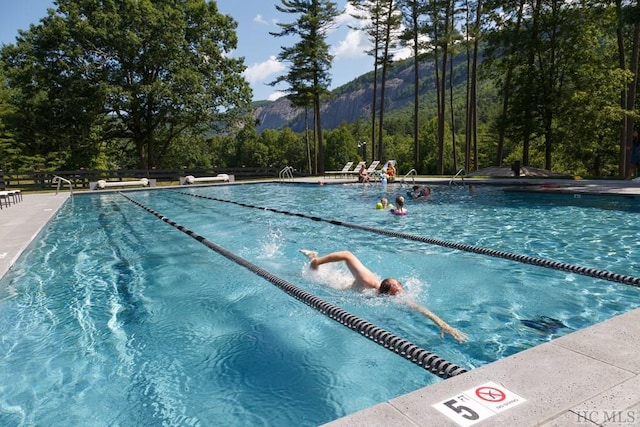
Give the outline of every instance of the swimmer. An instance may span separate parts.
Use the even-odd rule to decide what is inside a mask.
[[[388,278],[381,280],[372,272],[366,267],[362,263],[355,255],[348,251],[343,251],[331,253],[323,256],[318,256],[318,252],[302,249],[299,251],[310,259],[310,265],[312,269],[317,270],[319,266],[327,263],[344,262],[354,278],[353,288],[360,290],[372,289],[376,291],[378,295],[387,295],[394,296],[403,293],[404,290],[402,285],[396,278]],[[443,338],[445,333],[451,335],[457,342],[464,342],[468,340],[465,334],[449,325],[443,320],[426,308],[412,301],[402,299],[398,301],[430,319],[436,325],[440,328],[441,336]]]
[[[394,208],[393,204],[389,204],[387,198],[381,198],[379,202],[376,205],[376,209],[381,210],[388,209],[386,208],[392,209]]]
[[[426,186],[422,186],[414,185],[412,189],[411,197],[414,199],[425,198],[429,197],[431,194],[431,190],[430,188]]]
[[[406,208],[404,206],[404,197],[402,196],[397,196],[395,200],[396,202],[396,207],[391,209],[390,212],[395,215],[406,215],[408,212]]]

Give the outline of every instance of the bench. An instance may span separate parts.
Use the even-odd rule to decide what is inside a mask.
[[[99,190],[112,187],[132,187],[136,186],[149,187],[156,187],[156,179],[151,179],[143,178],[139,180],[123,181],[110,181],[100,180],[96,182],[90,182],[90,190]]]
[[[219,174],[214,177],[195,177],[191,175],[186,176],[180,178],[180,185],[189,185],[198,183],[217,182],[234,182],[235,180],[234,175],[223,174]]]

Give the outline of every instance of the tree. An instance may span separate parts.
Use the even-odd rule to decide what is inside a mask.
[[[382,33],[381,43],[382,49],[379,59],[380,65],[382,68],[380,90],[379,132],[378,133],[378,151],[379,159],[385,158],[385,152],[383,136],[384,122],[385,100],[386,77],[387,71],[393,60],[393,54],[398,42],[399,31],[402,20],[402,16],[398,9],[398,3],[394,0],[385,0],[382,4],[382,19],[380,23],[380,29]]]
[[[358,157],[357,148],[357,142],[353,134],[345,123],[343,123],[337,128],[327,133],[327,139],[326,137],[327,147],[326,154],[328,167],[332,170],[339,170],[344,164],[353,159]]]
[[[97,157],[102,142],[127,141],[133,147],[139,168],[151,168],[161,165],[172,144],[181,139],[203,134],[218,126],[229,124],[250,110],[251,90],[241,74],[244,69],[243,61],[231,58],[226,54],[237,46],[236,21],[218,12],[216,3],[203,0],[106,0],[98,3],[92,0],[57,0],[57,10],[50,9],[47,16],[39,24],[20,34],[16,45],[5,46],[2,53],[6,66],[9,85],[20,92],[15,98],[24,131],[21,135],[36,152],[56,150],[69,153],[68,166],[88,163],[85,153]]]
[[[501,31],[489,33],[489,37],[494,37],[487,43],[488,49],[484,50],[487,57],[486,65],[496,61],[499,65],[495,67],[488,66],[484,68],[497,72],[492,75],[498,85],[502,95],[502,102],[500,114],[496,120],[498,133],[495,166],[502,166],[505,155],[505,142],[508,125],[508,113],[511,100],[512,78],[517,64],[515,60],[518,46],[512,42],[512,37],[520,32],[523,16],[523,9],[527,0],[520,0],[509,4],[510,8],[505,8],[500,5],[501,1],[491,1],[488,8],[497,11],[491,14],[494,24]]]
[[[620,106],[630,113],[634,110],[634,106],[639,79],[638,78],[640,49],[640,4],[638,1],[624,2],[621,0],[615,0],[617,23],[616,33],[618,45],[618,56],[619,66],[621,70],[629,70],[633,76],[627,80],[627,83],[621,92]],[[628,153],[630,153],[634,122],[633,114],[626,114],[622,120],[620,135],[620,152],[619,175],[630,179],[632,172],[630,165]],[[625,35],[625,28],[631,28],[631,59],[627,61],[627,46]]]
[[[371,146],[372,160],[378,157],[376,149],[376,128],[378,72],[380,51],[382,50],[381,44],[383,39],[381,22],[383,18],[384,9],[383,8],[384,0],[348,0],[360,12],[352,15],[364,23],[359,29],[366,33],[373,47],[366,53],[374,57],[374,61],[371,116]]]
[[[446,94],[446,84],[448,51],[450,46],[451,30],[451,16],[454,9],[453,0],[431,0],[428,10],[429,23],[427,27],[427,32],[432,45],[435,64],[437,93],[438,139],[438,173],[444,174],[444,147],[445,125],[446,102],[445,98]]]
[[[400,5],[402,11],[404,26],[404,30],[400,38],[401,42],[411,48],[412,52],[414,85],[413,126],[413,168],[418,169],[420,163],[419,136],[419,109],[420,86],[419,65],[421,57],[424,56],[424,43],[421,42],[420,37],[424,30],[421,18],[426,12],[426,0],[401,0]]]
[[[326,40],[328,30],[332,27],[339,13],[334,2],[326,0],[281,0],[281,5],[276,5],[276,9],[282,13],[297,14],[298,18],[292,23],[278,23],[282,30],[277,33],[269,33],[277,37],[293,35],[300,37],[300,41],[292,47],[283,47],[278,57],[280,61],[289,62],[289,72],[271,82],[275,84],[285,81],[289,83],[289,88],[285,91],[290,94],[295,105],[307,105],[311,102],[313,109],[314,130],[318,149],[318,158],[315,169],[316,173],[323,174],[325,169],[324,150],[321,122],[321,100],[329,94],[328,88],[331,81],[329,71],[333,57],[329,53],[329,47]]]
[[[470,23],[470,13],[472,9],[472,5],[467,1],[466,7],[467,19],[467,48],[470,49],[470,54],[467,59],[468,63],[467,84],[467,111],[465,149],[465,168],[467,171],[471,170],[471,159],[473,158],[473,169],[478,170],[477,120],[478,116],[477,109],[477,98],[479,57],[481,29],[484,7],[482,0],[475,1],[475,20],[473,24]],[[473,145],[473,156],[471,154],[471,149]]]
[[[13,113],[13,107],[10,103],[10,92],[6,86],[5,78],[0,71],[0,171],[5,170],[17,169],[20,161],[21,151],[14,139],[12,134],[7,128],[7,117]]]

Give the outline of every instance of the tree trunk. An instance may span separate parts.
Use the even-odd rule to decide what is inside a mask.
[[[434,40],[435,46],[441,45],[442,52],[442,61],[439,68],[438,63],[437,46],[435,56],[436,79],[438,87],[437,107],[438,113],[438,122],[437,126],[438,132],[438,171],[440,175],[444,174],[444,138],[445,126],[446,84],[448,49],[449,17],[451,2],[447,0],[446,5],[445,19],[443,20],[444,28],[441,35],[442,39],[438,40]],[[440,67],[440,72],[437,71]],[[435,33],[438,34],[437,30]]]
[[[619,136],[619,177],[626,179],[630,179],[630,174],[629,155],[628,150],[630,147],[627,141],[627,137],[629,122],[627,114],[622,120]],[[616,0],[617,27],[616,31],[618,48],[618,55],[619,67],[622,71],[626,69],[625,43],[623,33],[623,25],[622,0]],[[627,108],[628,86],[621,91],[620,98],[620,105],[623,110]]]
[[[415,11],[412,16],[414,29],[413,37],[414,53],[414,113],[413,127],[414,145],[414,169],[418,172],[420,163],[419,146],[419,95],[420,91],[419,84],[419,45],[418,36],[419,28],[418,17]]]
[[[320,98],[319,94],[314,94],[314,112],[315,110],[314,119],[315,127],[317,139],[318,147],[318,175],[323,175],[325,171],[324,158],[324,146],[322,138],[322,132],[320,116]]]
[[[378,158],[372,158],[372,160],[383,160],[385,154],[383,137],[384,119],[384,113],[385,107],[384,102],[385,98],[386,76],[389,62],[389,48],[391,41],[391,20],[394,9],[393,0],[388,0],[388,13],[386,19],[384,44],[384,48],[382,58],[382,71],[380,91],[380,108],[378,140]]]
[[[376,152],[375,148],[376,136],[376,124],[377,102],[377,86],[378,64],[377,47],[374,62],[375,62],[374,69],[373,94],[372,104],[371,121],[372,119],[371,127],[371,155],[372,160],[375,159]]]

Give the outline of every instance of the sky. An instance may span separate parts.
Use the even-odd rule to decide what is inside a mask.
[[[238,47],[230,56],[238,58],[243,57],[246,68],[245,77],[253,89],[253,100],[273,100],[283,95],[282,89],[287,88],[285,84],[274,87],[267,84],[287,72],[287,64],[280,63],[277,58],[282,46],[287,47],[293,46],[298,40],[293,38],[273,37],[268,32],[280,32],[277,22],[292,23],[296,16],[278,12],[274,5],[281,4],[279,0],[217,0],[218,8],[221,13],[232,16],[237,23]],[[334,60],[330,71],[332,82],[330,89],[334,89],[373,69],[373,59],[364,53],[371,48],[363,32],[348,28],[359,25],[357,21],[351,17],[349,8],[338,19],[327,38]],[[47,9],[54,7],[53,0],[0,0],[0,44],[14,44],[19,29],[28,30],[31,24],[37,24],[47,13]],[[339,10],[343,11],[347,6],[347,0],[334,0]]]

